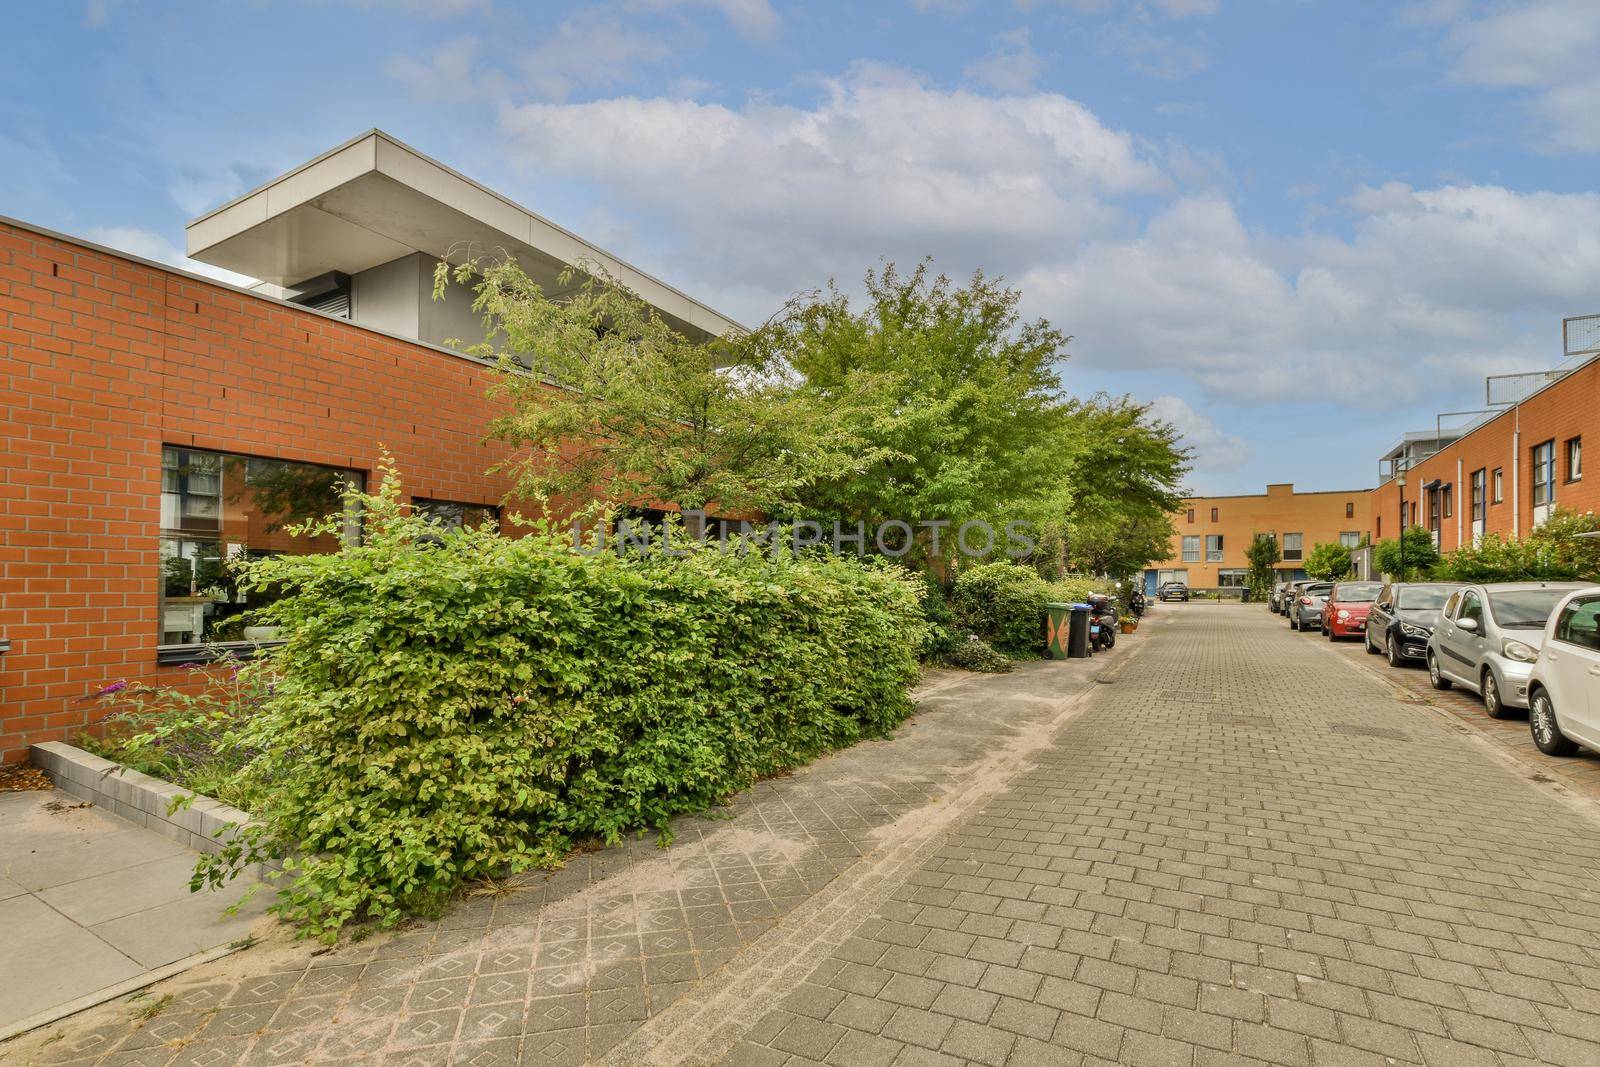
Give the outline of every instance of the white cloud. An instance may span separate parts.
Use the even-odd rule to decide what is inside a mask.
[[[188,258],[168,240],[147,229],[131,226],[91,227],[84,235],[92,242],[146,259],[166,264],[235,285],[248,287],[256,283],[255,279]]]
[[[1495,6],[1484,15],[1458,23],[1448,36],[1447,47],[1456,57],[1452,77],[1463,83],[1529,91],[1528,109],[1548,139],[1543,146],[1555,151],[1589,153],[1600,152],[1600,69],[1594,58],[1600,51],[1600,4],[1590,0],[1523,0],[1519,3]]]
[[[482,44],[477,37],[464,35],[446,41],[430,56],[424,59],[405,55],[392,56],[384,65],[385,73],[406,85],[417,99],[436,102],[458,102],[473,99],[490,87],[485,84],[485,79],[494,76],[480,74],[477,67]]]
[[[899,72],[862,67],[826,83],[815,105],[804,107],[752,101],[739,108],[681,100],[620,98],[572,105],[531,104],[503,109],[500,122],[514,160],[541,174],[555,173],[602,186],[608,200],[644,213],[656,229],[679,235],[685,244],[673,253],[691,255],[716,283],[757,284],[778,295],[843,268],[851,276],[881,255],[913,260],[927,253],[1014,270],[1051,257],[1121,220],[1109,196],[1162,190],[1166,179],[1127,134],[1107,129],[1085,106],[1054,93],[996,96],[937,89]],[[1005,248],[1002,265],[991,254]]]
[[[688,7],[710,7],[717,10],[744,36],[755,38],[771,38],[781,26],[780,18],[768,0],[633,0],[635,5],[642,8],[661,10]]]
[[[540,97],[562,101],[576,89],[604,89],[633,82],[642,70],[671,57],[674,48],[665,36],[648,30],[608,9],[593,8],[580,11],[556,25],[555,29],[522,57],[518,65],[525,83]]]
[[[1150,402],[1151,415],[1171,423],[1181,436],[1181,442],[1194,452],[1191,462],[1195,472],[1202,481],[1216,474],[1240,467],[1251,458],[1251,450],[1242,438],[1224,431],[1213,419],[1197,410],[1182,398],[1174,395],[1163,395]]]
[[[994,47],[984,56],[967,64],[964,70],[967,79],[1003,93],[1021,93],[1033,90],[1044,67],[1044,62],[1031,46],[1029,31],[1025,27],[996,35]]]

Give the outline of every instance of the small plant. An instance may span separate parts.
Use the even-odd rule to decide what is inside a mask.
[[[982,673],[1008,673],[1014,668],[1012,660],[996,651],[986,642],[974,635],[961,642],[952,650],[945,655],[944,662],[948,665],[959,669]]]
[[[157,998],[151,998],[148,992],[142,991],[129,998],[134,1003],[134,1007],[130,1010],[130,1015],[133,1020],[140,1023],[147,1022],[159,1016],[170,1006],[174,999],[173,995],[167,994]]]

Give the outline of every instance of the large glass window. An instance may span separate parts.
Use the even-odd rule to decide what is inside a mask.
[[[1301,561],[1303,557],[1303,533],[1296,532],[1283,534],[1282,551],[1282,560],[1287,561]]]
[[[1356,549],[1360,547],[1362,542],[1362,534],[1358,531],[1342,531],[1339,536],[1339,542],[1341,546],[1350,549]]]
[[[1566,480],[1570,482],[1582,480],[1582,446],[1581,437],[1574,437],[1566,441],[1565,445],[1567,469],[1566,474]]]
[[[274,640],[269,628],[252,625],[250,611],[273,599],[271,594],[241,590],[230,564],[238,560],[284,553],[313,554],[338,550],[339,538],[333,534],[310,538],[291,537],[286,527],[311,519],[347,512],[346,536],[359,535],[357,515],[345,495],[345,485],[365,486],[361,473],[323,466],[167,446],[163,449],[160,548],[161,571],[159,642],[163,645],[194,645],[218,642]]]
[[[1600,597],[1577,598],[1564,608],[1558,621],[1555,634],[1557,640],[1592,649],[1600,649]]]
[[[1196,535],[1187,535],[1182,538],[1182,562],[1200,562],[1200,537]]]
[[[1206,562],[1221,562],[1223,558],[1223,535],[1206,535]]]
[[[498,522],[500,510],[496,506],[417,498],[412,501],[413,511],[434,519],[448,529],[475,529],[492,520]]]
[[[1242,587],[1247,583],[1248,571],[1241,569],[1218,569],[1218,586],[1224,588],[1233,588]]]
[[[1470,490],[1470,513],[1471,521],[1475,523],[1483,523],[1486,517],[1486,470],[1481,468],[1471,473]]]
[[[1535,446],[1532,450],[1531,477],[1533,506],[1547,505],[1553,503],[1553,491],[1555,479],[1555,465],[1554,440]]]

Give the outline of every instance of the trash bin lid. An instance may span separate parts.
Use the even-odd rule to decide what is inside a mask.
[[[1069,609],[1075,605],[1063,602],[1047,602],[1045,606],[1048,609]]]
[[[1073,610],[1086,611],[1092,610],[1092,605],[1087,603],[1075,603],[1071,605]]]

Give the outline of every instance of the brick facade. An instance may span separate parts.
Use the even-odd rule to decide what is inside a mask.
[[[509,488],[508,480],[485,473],[505,452],[481,439],[497,408],[485,395],[494,372],[476,361],[22,226],[0,222],[0,574],[0,633],[12,646],[0,659],[0,759],[21,760],[31,742],[73,738],[88,725],[96,709],[83,698],[111,679],[158,681],[182,676],[181,669],[156,666],[162,445],[175,445],[357,469],[374,482],[381,449],[392,452],[411,495],[471,503],[498,504]]]

